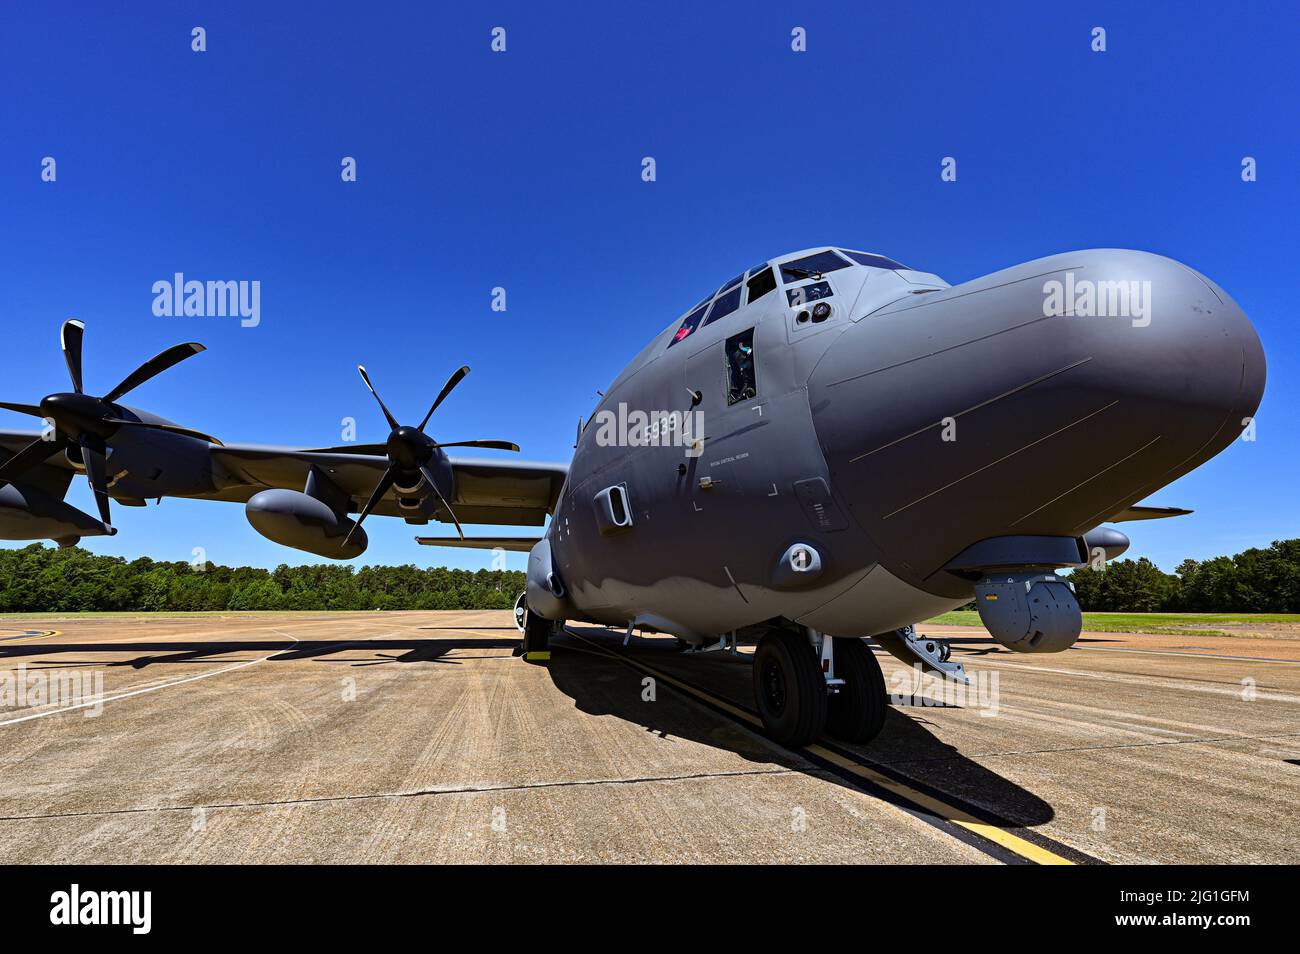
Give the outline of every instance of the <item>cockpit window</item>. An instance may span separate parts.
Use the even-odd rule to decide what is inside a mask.
[[[763,267],[761,272],[757,271],[748,278],[747,286],[749,303],[756,301],[777,288],[775,276],[772,267]]]
[[[738,285],[716,299],[704,325],[708,325],[732,313],[738,308],[740,303],[741,287]]]
[[[805,279],[810,278],[849,266],[849,262],[832,251],[824,251],[780,265],[783,280],[786,284]]]
[[[682,322],[679,328],[670,341],[668,348],[694,333],[705,313],[707,307],[707,303],[700,306],[690,313]]]
[[[731,288],[731,287],[740,283],[744,277],[744,272],[726,282],[719,288],[718,293],[720,293]]]
[[[843,250],[839,251],[860,265],[884,269],[897,270],[902,269],[906,270],[907,267],[893,260],[883,256],[873,254]]]

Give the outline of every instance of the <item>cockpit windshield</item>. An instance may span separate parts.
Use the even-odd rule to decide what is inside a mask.
[[[809,278],[813,278],[832,271],[848,267],[851,263],[834,252],[827,250],[779,265],[783,281],[788,284]]]
[[[881,255],[844,250],[840,249],[841,253],[861,265],[890,270],[906,270],[908,267]]]

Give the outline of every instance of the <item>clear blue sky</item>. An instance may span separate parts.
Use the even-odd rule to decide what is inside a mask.
[[[364,362],[398,417],[417,422],[451,369],[468,362],[475,371],[437,415],[437,437],[516,439],[528,458],[568,460],[577,419],[648,337],[727,277],[768,256],[825,242],[878,251],[956,282],[1069,248],[1116,246],[1158,251],[1205,271],[1239,300],[1262,334],[1270,375],[1255,444],[1241,443],[1152,499],[1198,510],[1191,518],[1132,525],[1133,551],[1166,567],[1300,534],[1296,304],[1300,163],[1300,23],[1292,3],[685,4],[505,5],[170,2],[6,4],[0,10],[0,320],[5,342],[4,399],[28,402],[67,386],[57,329],[68,316],[87,322],[87,386],[103,391],[144,358],[179,340],[202,340],[210,350],[132,393],[134,403],[232,442],[335,444],[345,415],[360,421],[359,440],[382,440],[387,430],[353,368]],[[94,552],[184,560],[200,545],[216,563],[269,565],[317,560],[259,538],[236,505],[172,500],[146,510],[117,507],[118,537],[86,542]],[[197,278],[261,281],[261,326],[242,329],[235,318],[155,318],[150,287],[178,271]],[[404,522],[372,519],[367,561],[481,567],[487,555],[417,548]],[[340,157],[357,157],[358,182],[340,181]],[[941,157],[957,157],[958,182],[940,182]],[[1240,181],[1241,157],[1257,157],[1258,182]],[[40,182],[41,157],[56,157],[57,183]],[[489,51],[492,27],[507,28],[507,53]],[[641,157],[656,157],[658,182],[641,182]],[[208,52],[191,52],[191,27],[206,28]],[[1089,50],[1093,26],[1107,29],[1107,53]],[[508,312],[490,310],[492,287],[507,288]],[[794,26],[807,29],[807,53],[789,49]],[[93,511],[83,479],[67,499]],[[0,425],[27,428],[32,421],[0,411]]]

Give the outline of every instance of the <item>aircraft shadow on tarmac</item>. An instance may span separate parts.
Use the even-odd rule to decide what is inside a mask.
[[[443,658],[454,650],[492,650],[511,649],[519,643],[519,639],[473,638],[439,638],[435,639],[386,639],[381,642],[362,640],[243,641],[59,643],[34,643],[0,647],[0,659],[18,659],[30,666],[93,666],[143,668],[153,665],[198,662],[234,653],[269,653],[269,662],[309,659],[357,666],[415,662],[459,664],[459,660]],[[140,652],[138,657],[123,660],[69,659],[67,655]],[[367,658],[332,659],[322,658],[341,653],[358,651],[368,653]],[[380,648],[398,651],[394,653],[379,652]]]
[[[632,722],[661,737],[682,739],[732,751],[751,761],[777,765],[843,784],[849,784],[798,754],[773,743],[724,715],[703,715],[696,703],[662,705],[665,697],[684,698],[665,683],[656,687],[659,704],[642,701],[645,674],[610,658],[602,658],[566,635],[551,641],[552,657],[546,668],[556,687],[572,699],[579,710],[595,716],[611,716]],[[955,747],[939,740],[928,728],[922,709],[890,707],[880,736],[865,745],[838,745],[854,753],[865,766],[897,775],[945,796],[949,801],[966,802],[1014,826],[1030,827],[1044,824],[1056,816],[1053,807],[1038,796],[961,754]],[[748,660],[725,655],[684,656],[665,640],[638,640],[627,655],[651,667],[688,682],[728,702],[749,708],[751,671]],[[621,642],[621,633],[597,641],[613,648]],[[599,632],[583,631],[585,638]]]
[[[664,738],[682,739],[731,751],[753,762],[780,766],[846,785],[850,784],[797,752],[778,746],[726,716],[708,713],[665,684],[656,689],[674,702],[659,704],[642,701],[644,674],[613,658],[588,650],[566,634],[552,641],[552,657],[546,668],[555,686],[586,714],[624,719]],[[410,664],[458,665],[469,656],[446,657],[453,652],[516,649],[518,638],[431,637],[415,639],[301,640],[52,643],[0,644],[0,658],[41,666],[118,666],[139,669],[154,665],[193,663],[233,653],[269,653],[268,663],[306,659],[355,666]],[[1053,807],[1025,789],[968,758],[927,730],[924,709],[890,707],[882,733],[868,745],[840,746],[854,753],[864,765],[891,773],[957,801],[969,803],[1011,825],[1032,827],[1052,820]],[[685,657],[666,640],[638,640],[628,655],[695,685],[733,705],[749,706],[751,670],[748,660],[723,654]],[[139,653],[135,658],[109,661],[81,658],[85,655]],[[612,649],[622,640],[615,634],[597,640]],[[361,658],[327,658],[336,654],[361,651]],[[590,638],[601,631],[585,631]]]

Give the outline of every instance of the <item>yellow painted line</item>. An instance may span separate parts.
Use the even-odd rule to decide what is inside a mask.
[[[932,814],[985,838],[1022,857],[1039,864],[1071,865],[1075,862],[1001,828],[979,820],[951,805],[849,759],[818,743],[807,746],[807,751],[852,773]],[[685,692],[711,704],[748,723],[761,729],[761,719],[721,698],[701,690],[641,662],[607,649],[566,628],[568,633],[608,655],[627,662]]]
[[[0,641],[6,642],[9,641],[32,640],[52,637],[62,634],[57,630],[30,631],[15,628],[9,631],[18,633],[20,635],[10,636],[0,635]],[[0,634],[5,632],[7,628],[0,628]]]
[[[935,815],[998,844],[1020,856],[1039,864],[1062,865],[1075,865],[1073,861],[1052,852],[997,826],[982,822],[957,808],[866,767],[818,744],[808,746],[809,751],[887,790]]]

